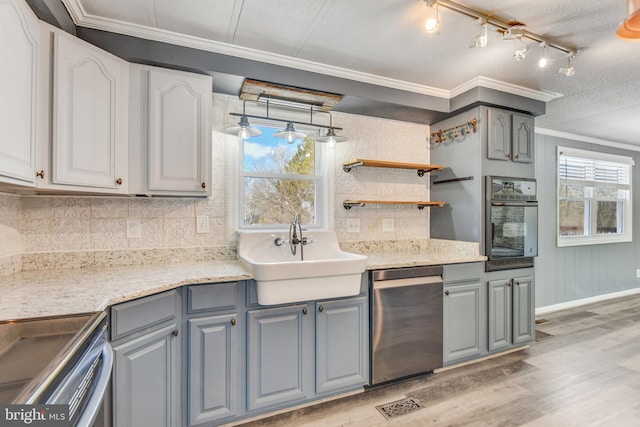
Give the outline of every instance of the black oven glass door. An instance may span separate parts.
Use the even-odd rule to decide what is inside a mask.
[[[538,204],[534,202],[492,202],[490,212],[490,223],[489,260],[496,260],[537,256],[537,234]]]

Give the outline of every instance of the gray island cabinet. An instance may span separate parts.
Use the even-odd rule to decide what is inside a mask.
[[[364,274],[361,292],[358,296],[271,306],[258,306],[254,281],[230,282],[187,286],[116,305],[111,308],[111,339],[115,355],[113,379],[113,426],[213,426],[362,388],[369,383],[369,317],[368,288]]]

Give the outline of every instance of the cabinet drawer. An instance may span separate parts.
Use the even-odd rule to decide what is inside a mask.
[[[177,316],[178,298],[178,294],[176,290],[172,290],[114,306],[111,310],[111,340],[115,340],[130,334],[152,326],[160,324],[166,321],[172,320]]]
[[[189,286],[187,292],[188,313],[193,313],[210,310],[231,309],[235,309],[238,305],[238,282],[229,282],[225,283],[200,285]]]
[[[460,281],[475,281],[482,277],[484,265],[482,262],[476,262],[472,263],[452,264],[443,265],[443,279],[445,283]]]

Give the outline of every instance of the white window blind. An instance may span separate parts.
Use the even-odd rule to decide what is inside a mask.
[[[588,244],[626,242],[631,241],[632,215],[631,193],[633,159],[628,157],[562,147],[558,147],[558,212],[557,230],[558,246],[570,246]]]

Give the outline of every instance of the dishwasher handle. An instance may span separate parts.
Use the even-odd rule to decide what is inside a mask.
[[[428,276],[424,277],[416,277],[400,279],[380,281],[373,281],[373,289],[375,290],[395,288],[404,287],[424,285],[435,285],[442,284],[443,280],[442,276]]]

